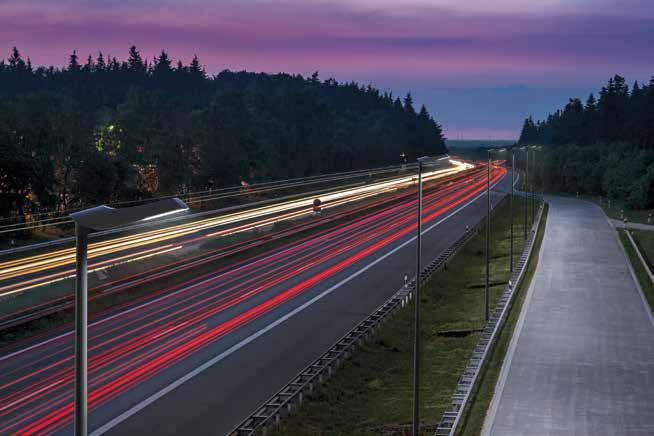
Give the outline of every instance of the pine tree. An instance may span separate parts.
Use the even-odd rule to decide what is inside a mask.
[[[80,66],[78,62],[78,57],[76,53],[76,50],[73,50],[73,51],[69,58],[68,71],[70,73],[75,73],[79,71],[80,70]]]
[[[171,67],[172,63],[166,52],[163,49],[159,57],[155,57],[153,71],[153,77],[159,80],[166,79],[172,71]]]
[[[129,70],[133,72],[141,73],[146,71],[146,68],[142,58],[139,52],[135,46],[131,46],[129,50],[129,57],[127,63]]]
[[[413,106],[413,99],[411,93],[407,93],[407,94],[404,99],[404,108],[407,113],[415,115],[415,110]]]
[[[90,73],[94,70],[94,65],[93,60],[90,54],[89,54],[87,58],[87,62],[86,63],[82,69],[84,72],[85,73],[89,74]]]
[[[95,71],[104,71],[106,67],[104,59],[102,52],[99,52],[98,55],[95,65]]]
[[[26,69],[25,63],[16,47],[13,47],[12,53],[8,59],[9,69],[16,71],[21,71]]]
[[[519,140],[519,144],[534,144],[538,142],[538,131],[535,124],[532,116],[530,116],[524,121]]]
[[[204,79],[206,77],[206,73],[204,69],[201,65],[197,56],[198,55],[194,55],[189,67],[189,71],[192,77]]]

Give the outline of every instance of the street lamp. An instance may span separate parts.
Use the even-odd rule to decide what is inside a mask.
[[[514,184],[515,162],[515,152],[512,148],[511,153],[511,160],[512,158],[511,167],[511,185],[510,208],[510,263],[510,272],[513,272],[513,260],[514,238],[514,217],[513,213],[514,197]]]
[[[540,149],[540,146],[532,146],[533,154],[533,161],[532,163],[533,171],[531,186],[531,194],[532,200],[531,202],[532,208],[531,216],[532,226],[535,220],[535,189],[534,184],[535,186],[536,168],[536,150]]]
[[[420,287],[421,281],[420,277],[421,269],[421,244],[422,222],[422,171],[424,166],[428,164],[432,165],[449,158],[448,154],[435,157],[430,157],[426,156],[418,158],[418,177],[417,226],[416,276],[414,303],[414,341],[413,376],[413,436],[419,436],[420,427],[419,418],[419,367],[420,333],[419,319]]]
[[[524,239],[527,240],[527,226],[528,204],[528,191],[529,187],[528,182],[529,184],[529,151],[528,147],[525,147],[526,156],[525,173],[525,182],[524,186],[525,188],[523,192],[525,193],[524,217]]]
[[[486,271],[485,294],[485,320],[489,321],[489,307],[490,303],[489,288],[489,279],[490,271],[489,273],[490,259],[490,227],[491,197],[491,193],[490,189],[491,185],[490,181],[491,179],[491,155],[492,151],[503,152],[505,149],[494,150],[488,147],[487,151],[488,155],[487,172],[487,204],[486,227]]]
[[[70,216],[75,223],[76,235],[76,273],[75,316],[76,320],[75,335],[75,420],[74,427],[76,436],[87,436],[87,378],[88,348],[88,305],[87,282],[87,259],[88,237],[91,232],[120,227],[137,222],[149,221],[164,216],[188,210],[187,204],[177,198],[169,198],[160,201],[132,207],[115,209],[104,205],[73,213]]]

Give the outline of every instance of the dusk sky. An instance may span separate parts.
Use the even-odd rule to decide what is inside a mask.
[[[74,48],[82,58],[101,51],[124,60],[129,46],[135,44],[150,61],[163,48],[174,58],[188,62],[196,53],[210,74],[224,69],[308,74],[319,70],[321,79],[353,80],[401,95],[410,90],[417,104],[425,104],[436,119],[442,123],[449,138],[516,139],[524,117],[531,114],[539,119],[564,104],[571,95],[584,99],[616,72],[625,76],[630,84],[635,80],[647,81],[654,72],[654,6],[651,0],[556,0],[545,1],[515,0],[197,0],[88,1],[62,0],[0,1],[0,48],[5,58],[14,45],[36,65],[63,65]]]

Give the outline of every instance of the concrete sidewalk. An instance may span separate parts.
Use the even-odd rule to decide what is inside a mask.
[[[569,198],[547,197],[550,206],[548,219],[539,262],[521,313],[484,426],[482,434],[501,435],[599,435],[654,435],[654,321],[630,270],[627,258],[602,210],[592,203]]]

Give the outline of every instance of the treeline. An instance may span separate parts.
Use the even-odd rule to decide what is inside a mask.
[[[35,67],[15,49],[0,65],[0,215],[21,214],[42,209],[62,210],[96,203],[145,198],[150,196],[337,171],[398,163],[403,152],[410,161],[422,154],[434,155],[446,151],[441,128],[424,107],[416,111],[410,93],[402,100],[369,86],[319,79],[318,72],[307,78],[297,75],[224,71],[214,76],[208,75],[196,56],[188,65],[173,61],[165,51],[148,63],[135,47],[130,47],[128,60],[122,60],[101,54],[81,60],[73,51],[65,68]]]
[[[563,109],[549,115],[546,120],[536,122],[530,117],[525,120],[519,141],[523,145],[544,145],[537,174],[538,180],[546,190],[607,196],[625,202],[627,206],[634,208],[654,208],[654,78],[646,85],[641,85],[636,81],[630,89],[623,77],[616,75],[601,89],[597,98],[592,93],[584,103],[573,97]]]

